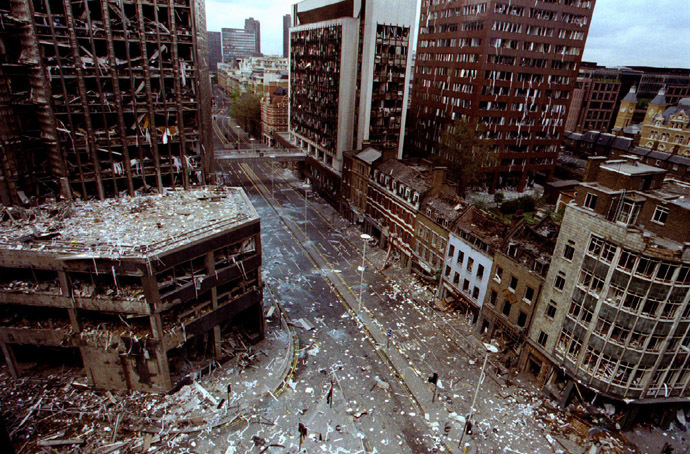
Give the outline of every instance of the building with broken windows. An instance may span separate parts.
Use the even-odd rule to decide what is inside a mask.
[[[120,193],[134,194],[139,188],[188,187],[195,183],[204,183],[211,173],[212,153],[208,64],[204,2],[200,0],[177,0],[166,2],[134,0],[65,2],[57,0],[13,0],[1,4],[0,49],[0,147],[0,192],[2,199],[17,203],[22,197],[49,193],[101,198]]]
[[[514,359],[521,355],[535,309],[538,304],[542,304],[540,299],[558,235],[559,227],[550,217],[546,217],[535,225],[528,224],[525,219],[515,214],[513,224],[495,253],[487,291],[477,327],[480,334],[484,335],[489,339],[496,339],[507,349],[511,351]]]
[[[458,116],[467,116],[488,126],[488,137],[493,140],[499,154],[498,164],[484,170],[490,187],[513,186],[521,190],[538,175],[550,179],[554,171],[558,150],[594,7],[595,0],[536,0],[488,1],[465,0],[452,2],[423,0],[421,6],[420,29],[417,45],[412,103],[410,111],[410,145],[419,156],[442,155],[439,147],[442,130]]]
[[[186,374],[192,372],[183,366],[198,357],[198,368],[224,356],[223,338],[230,330],[239,330],[251,341],[262,340],[264,333],[262,297],[260,219],[241,188],[200,187],[192,190],[170,190],[160,195],[72,203],[55,202],[32,208],[6,208],[0,214],[0,346],[10,371],[15,377],[21,374],[23,360],[35,361],[46,356],[80,358],[91,385],[95,388],[167,392]]]
[[[367,186],[368,192],[366,214],[364,218],[364,231],[378,240],[381,247],[388,249],[389,258],[393,253],[400,258],[402,268],[409,270],[412,266],[414,255],[413,247],[416,218],[425,197],[439,195],[444,189],[446,168],[435,168],[407,163],[394,159],[375,164]]]
[[[643,164],[629,156],[619,159],[591,158],[584,184],[579,187],[575,201],[567,205],[542,297],[529,332],[530,352],[527,359],[535,371],[546,368],[542,373],[548,384],[557,379],[571,379],[599,395],[636,404],[668,402],[687,402],[690,395],[690,232],[690,185],[666,177],[666,170]]]
[[[381,152],[385,159],[402,156],[402,150],[407,99],[406,88],[409,78],[408,70],[411,57],[409,46],[413,33],[416,9],[415,0],[344,0],[338,1],[310,0],[294,4],[290,32],[290,138],[293,143],[307,152],[306,172],[312,183],[327,199],[335,203],[339,200],[343,166],[343,153],[372,146]]]
[[[436,196],[425,197],[415,219],[415,234],[413,240],[413,248],[412,271],[416,272],[424,281],[440,283],[441,277],[445,262],[445,255],[450,235],[450,228],[468,206],[455,195],[441,194]]]
[[[440,291],[440,297],[450,303],[456,303],[472,314],[475,322],[483,305],[486,295],[494,258],[495,249],[501,244],[508,230],[508,226],[477,207],[473,204],[463,212],[450,227],[450,232],[445,259],[445,264]]]
[[[370,147],[364,150],[354,151],[348,151],[343,154],[343,167],[342,190],[343,202],[341,205],[341,212],[351,223],[364,224],[364,216],[367,211],[368,195],[368,189],[373,167],[381,159],[382,155],[379,151]]]

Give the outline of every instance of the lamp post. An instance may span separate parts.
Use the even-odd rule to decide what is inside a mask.
[[[475,406],[481,384],[485,377],[485,371],[489,356],[490,353],[498,353],[498,348],[491,344],[484,343],[484,347],[486,348],[486,353],[485,357],[478,382],[475,391],[469,414],[466,420],[465,425],[461,434],[459,443],[457,448],[460,448],[466,431],[467,431],[468,425],[470,425],[474,415],[475,410]]]
[[[307,220],[308,198],[308,192],[310,188],[310,185],[308,177],[303,185],[304,193],[304,230],[305,240],[309,241],[308,240],[307,225]]]
[[[273,198],[274,196],[274,160],[275,156],[273,155],[269,156],[269,157],[271,161],[271,194]]]
[[[361,310],[362,297],[363,283],[363,279],[365,264],[366,249],[367,241],[373,238],[369,235],[364,233],[359,236],[363,241],[362,265],[360,269],[361,274],[360,277],[360,284],[359,297],[358,310]]]

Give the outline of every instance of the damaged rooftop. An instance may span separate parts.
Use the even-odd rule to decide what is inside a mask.
[[[161,194],[133,197],[128,196],[117,199],[68,202],[52,202],[31,208],[7,207],[0,212],[0,249],[42,251],[73,254],[91,254],[103,257],[142,256],[173,249],[192,242],[201,236],[207,236],[259,218],[257,213],[241,188],[202,187],[186,191],[178,190],[166,190]]]

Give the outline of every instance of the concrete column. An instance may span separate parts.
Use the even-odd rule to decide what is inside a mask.
[[[71,287],[67,275],[66,271],[58,271],[58,278],[61,290],[63,295],[67,297],[72,297]],[[81,333],[80,326],[78,320],[76,307],[74,307],[74,299],[72,299],[72,307],[68,308],[68,312],[73,331],[76,333]]]
[[[159,373],[159,378],[155,380],[161,387],[161,391],[167,391],[171,389],[172,385],[168,361],[167,354],[163,347],[163,326],[160,314],[152,314],[149,318],[152,331],[154,338],[161,341],[154,348],[155,359]]]
[[[221,331],[219,324],[213,327],[213,337],[214,353],[215,359],[219,360],[222,358]],[[215,275],[215,263],[214,252],[211,251],[206,254],[206,262],[207,274],[209,277]],[[217,289],[215,285],[211,290],[211,301],[213,310],[217,310],[218,306]]]
[[[10,345],[9,347],[6,343],[2,342],[0,346],[3,352],[7,366],[13,379],[17,379],[19,375],[18,376],[18,372],[17,363]]]

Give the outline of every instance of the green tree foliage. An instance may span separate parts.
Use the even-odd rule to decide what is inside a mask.
[[[524,195],[516,199],[509,200],[502,203],[499,209],[500,212],[504,214],[512,214],[520,210],[523,212],[530,212],[534,211],[538,200],[533,197],[528,195]]]
[[[256,137],[260,136],[261,122],[261,98],[251,93],[242,93],[232,102],[232,116],[245,131]]]
[[[494,150],[492,141],[486,138],[486,127],[475,120],[466,118],[459,118],[442,130],[440,145],[441,153],[445,158],[451,172],[451,178],[457,181],[459,193],[463,196],[467,188],[479,182],[481,177],[480,168],[494,166],[497,162],[497,154]]]

